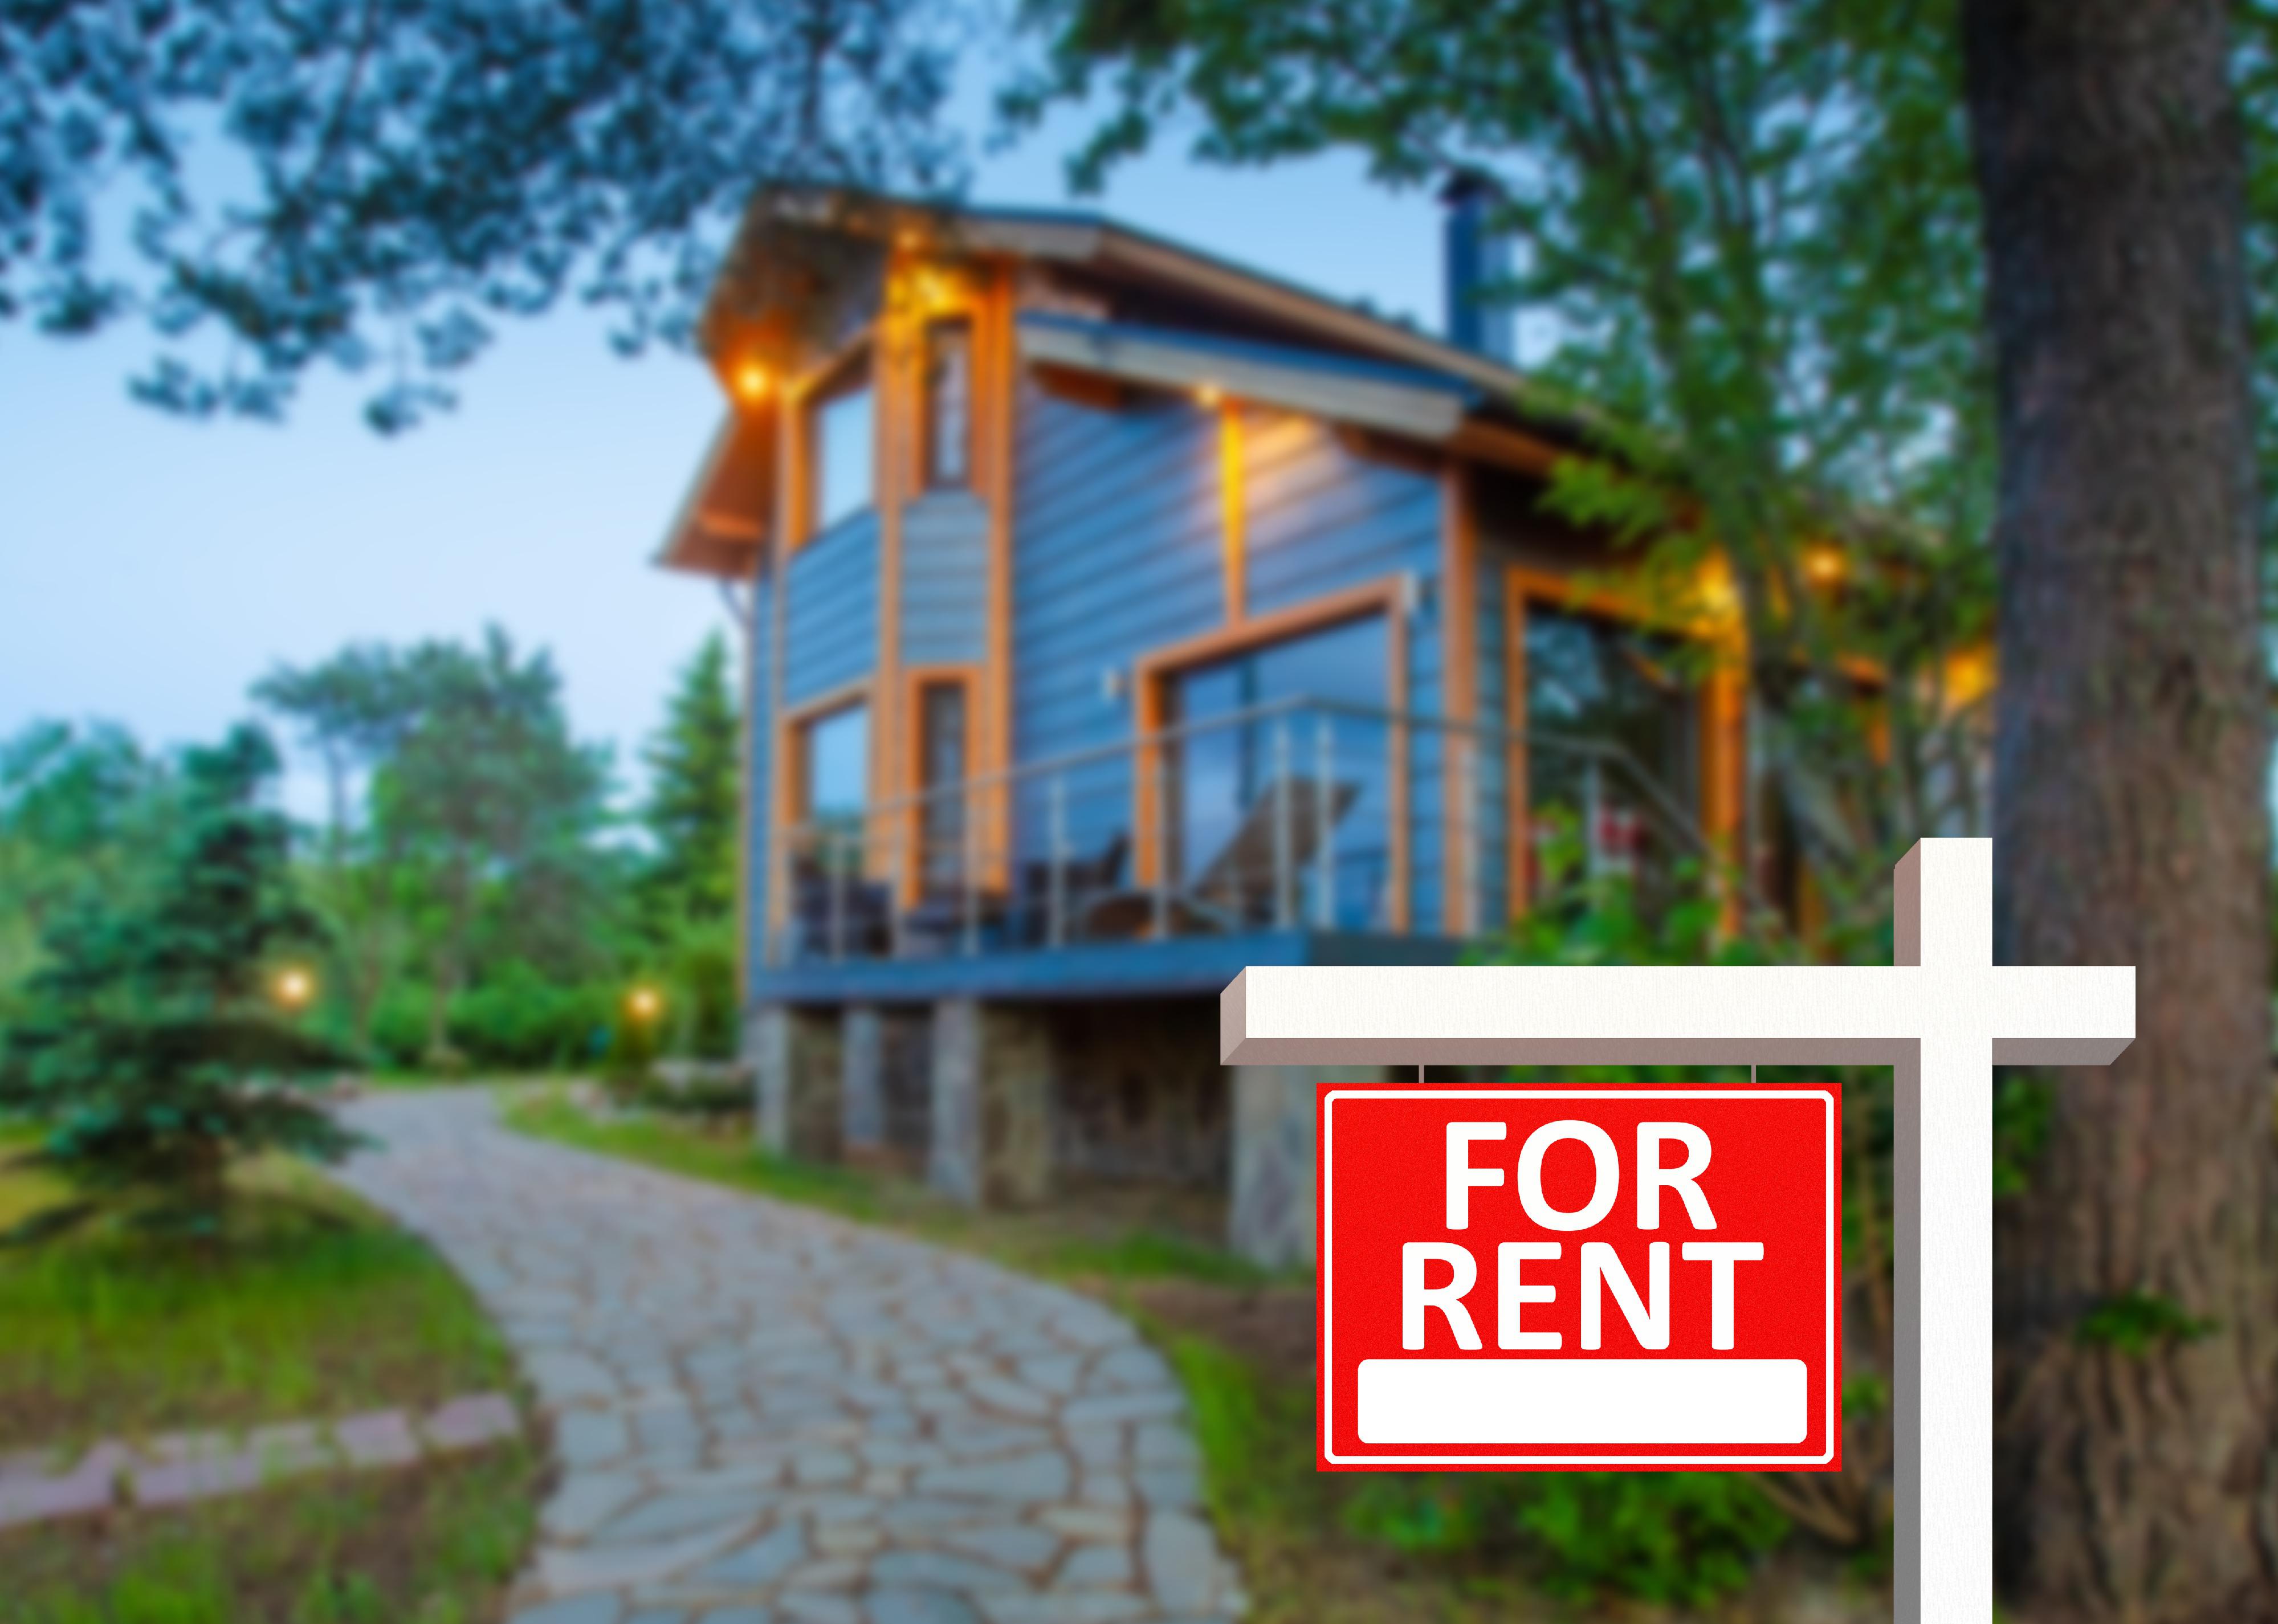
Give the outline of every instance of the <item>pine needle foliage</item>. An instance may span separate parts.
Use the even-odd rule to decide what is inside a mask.
[[[287,865],[289,835],[284,817],[262,803],[279,757],[264,732],[241,725],[216,747],[187,751],[181,763],[179,817],[144,888],[88,895],[54,920],[45,935],[43,962],[25,987],[24,1014],[0,1035],[0,1111],[32,1120],[45,1131],[34,1159],[69,1178],[80,1198],[40,1215],[21,1239],[57,1231],[108,1208],[141,1226],[210,1238],[222,1231],[233,1162],[274,1150],[333,1162],[352,1148],[355,1138],[307,1096],[303,1085],[340,1057],[332,1046],[299,1028],[271,1000],[269,979],[289,957],[320,945],[317,920],[294,895]]]

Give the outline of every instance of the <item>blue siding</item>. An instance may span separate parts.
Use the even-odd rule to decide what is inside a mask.
[[[1146,398],[1119,410],[1098,410],[1032,388],[1023,394],[1014,513],[1015,759],[1029,760],[1128,740],[1135,722],[1131,696],[1105,697],[1104,677],[1128,672],[1141,654],[1212,630],[1225,620],[1218,427],[1212,414],[1173,397]],[[1439,563],[1441,496],[1437,477],[1353,455],[1323,424],[1294,416],[1253,411],[1244,416],[1247,594],[1250,613],[1261,614],[1356,585],[1407,573],[1428,587]],[[1411,922],[1418,930],[1437,929],[1441,917],[1443,739],[1428,728],[1410,736]],[[1129,762],[1119,759],[1076,774],[1068,783],[1068,835],[1073,850],[1089,854],[1130,821]],[[1442,706],[1438,595],[1426,591],[1408,624],[1410,708],[1428,716]],[[1042,794],[1021,804],[1021,847],[1032,854],[1042,848]]]
[[[1253,409],[1244,416],[1247,595],[1251,614],[1263,614],[1389,576],[1409,573],[1427,588],[1437,577],[1441,541],[1441,492],[1437,476],[1355,454],[1320,421]],[[1410,881],[1411,927],[1423,932],[1438,929],[1442,918],[1444,736],[1434,728],[1413,729],[1410,738]],[[1427,591],[1408,621],[1410,712],[1429,718],[1444,709],[1439,592]]]
[[[904,507],[902,521],[901,660],[907,665],[978,664],[985,654],[989,515],[986,505],[967,492],[941,492],[925,496]]]
[[[877,642],[879,556],[877,517],[867,509],[809,541],[792,556],[786,572],[784,700],[794,705],[865,676],[874,668]]]
[[[1325,424],[1303,417],[1250,411],[1244,419],[1247,594],[1251,613],[1263,614],[1331,591],[1404,571],[1427,574],[1436,569],[1440,540],[1440,495],[1437,477],[1349,453]]]
[[[1150,397],[1120,410],[1097,410],[1025,385],[1020,402],[1013,534],[1013,748],[1016,760],[1031,760],[1129,739],[1134,723],[1132,696],[1106,697],[1103,679],[1111,671],[1128,675],[1134,660],[1150,650],[1202,633],[1219,623],[1224,614],[1217,424],[1213,415],[1176,398]],[[1072,790],[1068,827],[1073,850],[1091,852],[1129,822],[1129,763],[1120,759],[1089,773]],[[1031,850],[1041,842],[1036,809],[1023,805],[1021,841]]]

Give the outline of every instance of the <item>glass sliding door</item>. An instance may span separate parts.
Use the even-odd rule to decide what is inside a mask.
[[[1546,608],[1529,605],[1525,619],[1525,725],[1527,732],[1528,893],[1535,896],[1586,876],[1624,879],[1636,884],[1640,905],[1654,906],[1665,897],[1678,850],[1665,808],[1697,816],[1701,778],[1701,689],[1686,667],[1683,645],[1675,639],[1609,619]],[[1618,763],[1562,745],[1561,741],[1615,747],[1623,754]]]
[[[1387,849],[1387,772],[1388,630],[1382,614],[1371,614],[1173,673],[1166,680],[1166,720],[1179,734],[1166,752],[1171,880],[1186,901],[1227,929],[1278,925],[1366,928],[1384,924]]]

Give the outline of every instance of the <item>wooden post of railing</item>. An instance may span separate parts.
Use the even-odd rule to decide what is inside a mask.
[[[1277,928],[1288,929],[1295,923],[1293,855],[1291,751],[1287,713],[1275,717],[1273,732],[1274,815],[1273,829],[1273,874],[1274,921]]]
[[[1050,850],[1048,884],[1048,940],[1052,947],[1063,946],[1066,935],[1067,842],[1065,774],[1055,774],[1049,782]]]
[[[1316,780],[1315,809],[1315,892],[1313,913],[1315,926],[1325,931],[1334,926],[1336,792],[1334,726],[1330,714],[1324,711],[1316,713],[1315,733]]]

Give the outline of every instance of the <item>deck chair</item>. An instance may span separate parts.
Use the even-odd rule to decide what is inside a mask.
[[[887,951],[890,932],[890,898],[887,885],[852,874],[833,875],[810,857],[803,856],[793,861],[791,872],[794,956],[802,958],[829,958],[836,954],[850,957],[878,957]]]

